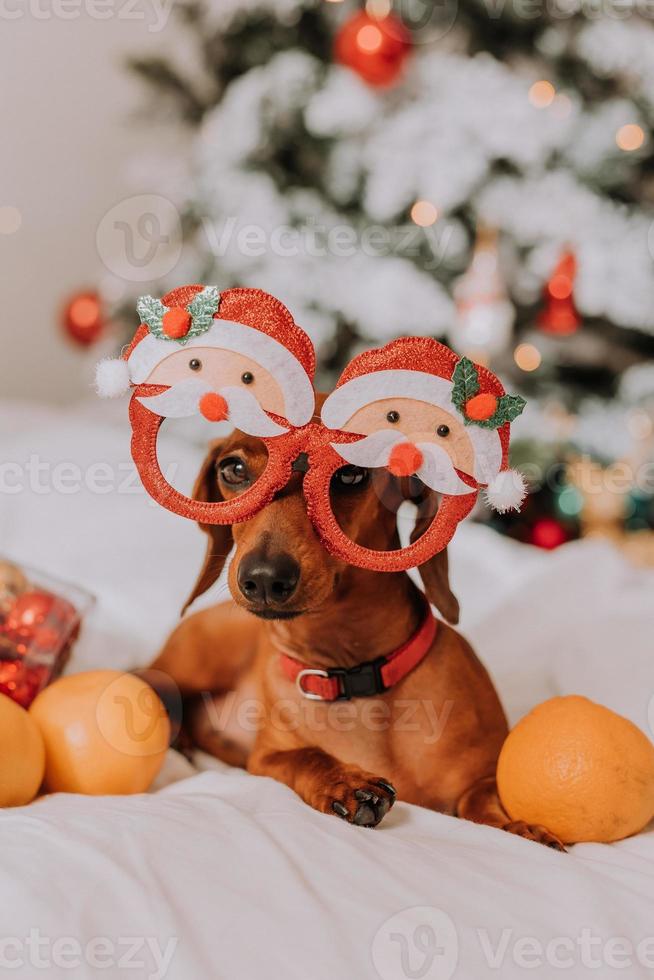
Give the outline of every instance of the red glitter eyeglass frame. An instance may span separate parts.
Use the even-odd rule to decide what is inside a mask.
[[[352,565],[377,571],[396,572],[420,566],[446,547],[451,540],[459,523],[473,510],[480,488],[472,485],[470,494],[442,496],[439,508],[427,530],[411,545],[393,551],[379,551],[366,548],[349,539],[338,523],[331,506],[330,489],[332,476],[347,463],[331,444],[355,443],[361,436],[328,429],[320,422],[312,421],[302,427],[292,427],[283,435],[261,438],[269,455],[265,470],[253,485],[229,501],[211,502],[194,500],[172,487],[162,473],[157,454],[157,438],[164,419],[148,409],[137,399],[162,393],[166,387],[143,384],[134,389],[130,404],[130,420],[132,428],[132,454],[144,488],[162,506],[176,514],[206,525],[226,525],[246,521],[266,506],[287,484],[292,477],[293,465],[301,454],[306,454],[308,465],[303,482],[303,490],[307,503],[307,513],[325,548],[336,557]],[[274,420],[287,425],[286,421],[271,415]]]

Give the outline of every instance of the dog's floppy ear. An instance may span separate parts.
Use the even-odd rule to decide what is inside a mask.
[[[435,606],[449,623],[458,624],[460,610],[459,603],[451,590],[449,582],[449,566],[447,549],[444,549],[418,568],[426,596],[431,604]],[[436,494],[429,492],[418,506],[418,513],[414,530],[411,535],[412,543],[420,537],[428,528],[438,508],[438,500]]]
[[[194,587],[182,610],[182,615],[195,600],[212,586],[221,574],[227,557],[233,545],[232,530],[231,525],[219,525],[199,524],[200,528],[208,535],[207,550],[202,568]],[[223,499],[220,493],[217,476],[216,465],[224,447],[224,440],[213,442],[198,474],[193,493],[193,498],[200,501],[217,502]]]

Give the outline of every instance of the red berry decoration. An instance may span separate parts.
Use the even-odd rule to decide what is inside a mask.
[[[191,315],[184,307],[172,307],[163,315],[162,322],[162,328],[164,333],[171,339],[179,339],[187,335],[191,325]]]
[[[403,71],[406,59],[412,47],[411,35],[399,19],[392,15],[381,18],[375,18],[364,12],[360,12],[346,21],[337,33],[335,43],[335,57],[338,62],[352,69],[367,83],[376,87],[386,87],[396,82]]]
[[[468,400],[465,404],[465,414],[468,419],[475,421],[485,421],[493,417],[497,410],[498,406],[498,398],[494,395],[490,393],[481,393]]]
[[[105,324],[100,297],[97,293],[89,291],[76,294],[69,299],[63,309],[61,319],[62,327],[68,338],[78,345],[84,347],[92,346],[100,337],[105,329]]]

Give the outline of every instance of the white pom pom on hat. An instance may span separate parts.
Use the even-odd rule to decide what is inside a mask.
[[[512,469],[506,469],[500,471],[496,477],[488,484],[485,490],[485,497],[489,505],[500,513],[505,513],[511,510],[519,510],[527,494],[527,487],[523,476],[519,471]]]
[[[103,398],[114,398],[125,394],[130,388],[130,380],[128,364],[123,358],[106,358],[97,363],[95,377],[95,388],[98,395]]]

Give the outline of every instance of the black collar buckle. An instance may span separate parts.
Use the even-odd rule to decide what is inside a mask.
[[[367,662],[348,669],[344,668],[330,668],[327,672],[328,676],[337,678],[340,684],[341,692],[336,700],[348,700],[355,698],[377,696],[381,694],[387,689],[382,679],[381,670],[386,662],[386,657],[382,656],[375,660]]]

